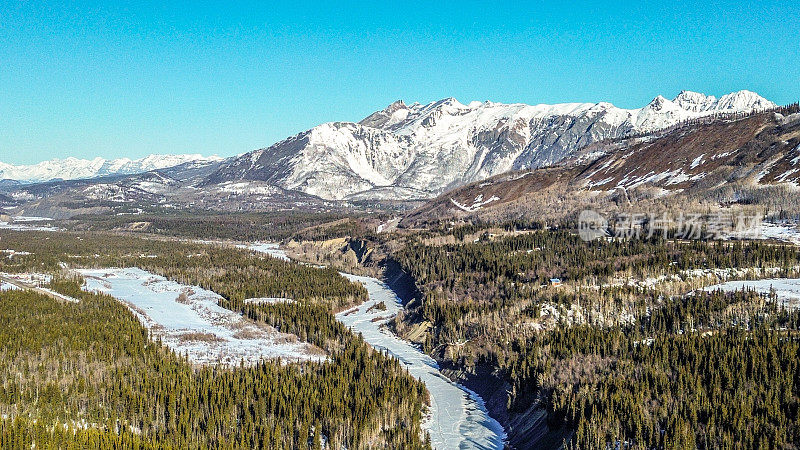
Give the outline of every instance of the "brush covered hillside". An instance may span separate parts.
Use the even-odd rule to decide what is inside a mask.
[[[560,219],[587,207],[614,210],[635,203],[651,205],[687,204],[702,208],[708,205],[764,204],[781,209],[797,210],[796,197],[800,183],[800,115],[796,105],[774,111],[683,123],[669,129],[632,138],[600,142],[583,148],[573,157],[557,166],[506,173],[450,191],[427,203],[404,219],[406,225],[445,218],[508,219],[524,217],[542,219]]]

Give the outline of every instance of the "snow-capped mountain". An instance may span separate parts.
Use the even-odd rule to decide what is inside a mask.
[[[720,113],[743,112],[773,108],[775,104],[750,91],[740,91],[717,98],[683,90],[673,101],[659,95],[644,107],[632,110],[619,108],[609,103],[573,103],[550,105],[505,104],[489,102],[473,102],[465,105],[452,98],[425,104],[396,102],[356,123],[336,122],[323,124],[266,148],[232,158],[206,180],[209,184],[239,180],[258,180],[328,199],[387,198],[428,198],[450,188],[486,178],[510,170],[541,167],[555,164],[587,145],[606,139],[662,129],[687,120]]]
[[[147,172],[153,170],[168,168],[188,163],[205,164],[224,160],[217,156],[204,157],[198,154],[187,154],[185,155],[152,155],[136,160],[124,158],[109,160],[98,157],[91,160],[69,157],[65,159],[55,159],[32,165],[13,165],[0,162],[0,178],[25,182],[40,182],[58,179],[66,180],[83,179],[114,175],[126,175]]]

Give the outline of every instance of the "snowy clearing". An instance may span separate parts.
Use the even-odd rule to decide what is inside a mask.
[[[56,227],[44,225],[30,225],[29,222],[13,222],[0,221],[0,229],[16,231],[64,231],[61,229]],[[19,218],[14,218],[15,221]]]
[[[296,336],[282,333],[268,326],[256,323],[234,312],[221,307],[217,303],[221,297],[215,293],[198,287],[182,285],[137,268],[83,269],[77,271],[86,279],[85,290],[101,292],[113,296],[127,305],[155,338],[160,337],[165,344],[178,353],[187,354],[192,362],[200,364],[218,364],[237,366],[242,360],[249,366],[263,359],[280,358],[291,361],[319,361],[325,359],[321,351],[307,343],[299,342]]]
[[[759,232],[763,239],[774,239],[792,243],[800,246],[800,230],[796,224],[788,223],[778,223],[780,224],[763,222],[761,225]]]
[[[279,245],[274,243],[254,243],[252,244],[242,244],[235,246],[238,248],[246,249],[265,254],[272,257],[285,261],[291,261],[283,250],[279,249]]]
[[[720,289],[726,292],[740,291],[744,289],[751,290],[764,294],[769,294],[772,289],[778,297],[778,302],[788,308],[796,308],[800,307],[800,279],[789,279],[785,278],[779,279],[775,279],[754,280],[732,281],[707,287],[706,286],[705,291],[712,291]]]

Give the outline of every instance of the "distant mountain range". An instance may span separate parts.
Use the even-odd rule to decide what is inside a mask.
[[[107,160],[99,157],[91,160],[70,157],[63,159],[55,159],[32,165],[13,165],[0,162],[0,180],[13,180],[28,183],[42,182],[54,180],[68,180],[97,178],[107,176],[136,174],[176,166],[190,162],[199,164],[222,161],[224,159],[216,156],[207,157],[197,154],[187,154],[185,155],[152,155],[136,160],[125,158]]]
[[[580,175],[580,189],[611,190],[641,185],[657,185],[667,189],[690,188],[693,181],[711,182],[704,174],[751,159],[765,174],[753,177],[756,183],[793,182],[800,169],[793,138],[785,137],[780,147],[785,157],[779,165],[750,154],[746,147],[767,127],[787,128],[769,113],[753,123],[759,127],[747,130],[738,125],[725,132],[704,136],[695,122],[734,123],[753,112],[774,109],[776,105],[752,92],[740,91],[717,98],[685,90],[672,100],[659,96],[642,108],[629,110],[606,103],[573,103],[553,105],[534,105],[473,102],[465,106],[451,97],[424,105],[398,101],[358,122],[328,122],[262,149],[226,159],[196,155],[155,155],[138,160],[84,160],[69,158],[24,167],[0,163],[0,191],[8,196],[2,207],[26,205],[41,214],[70,215],[72,210],[99,211],[125,204],[151,205],[239,211],[282,208],[327,209],[343,203],[430,199],[447,191],[510,172],[549,167],[586,167],[596,161],[592,175]],[[679,155],[667,139],[657,152],[645,144],[677,127],[699,140]],[[504,199],[507,193],[486,191],[482,197],[477,192],[469,201],[460,194],[456,201],[467,209],[474,209],[495,196]],[[573,175],[561,174],[563,179],[577,180]],[[445,206],[460,208],[447,199]]]
[[[598,141],[662,129],[684,121],[721,113],[745,112],[773,108],[775,104],[750,91],[740,91],[718,98],[684,90],[672,101],[659,96],[642,108],[630,110],[616,107],[608,103],[574,103],[551,105],[504,104],[489,102],[472,102],[465,106],[452,97],[424,105],[398,101],[356,123],[340,122],[325,123],[268,147],[227,160],[207,181],[211,185],[227,181],[263,181],[286,189],[295,190],[327,199],[422,199],[432,197],[446,190],[508,171],[553,165],[572,155],[579,149]]]

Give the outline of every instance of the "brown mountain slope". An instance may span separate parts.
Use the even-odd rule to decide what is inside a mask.
[[[559,219],[587,207],[603,208],[645,202],[667,205],[691,200],[697,207],[742,202],[744,197],[752,197],[750,203],[760,203],[769,196],[762,193],[779,189],[782,193],[789,192],[787,201],[800,204],[800,115],[794,107],[781,113],[769,112],[754,114],[746,117],[685,125],[669,131],[637,138],[594,145],[582,153],[595,155],[589,163],[586,156],[567,163],[563,166],[508,173],[450,191],[427,203],[407,216],[405,224],[452,218],[469,218],[491,220],[523,218]]]
[[[783,125],[783,116],[768,113],[754,115],[740,120],[716,122],[702,125],[686,130],[680,129],[652,141],[639,143],[600,158],[591,163],[579,177],[586,181],[588,187],[594,190],[608,190],[620,187],[630,188],[648,184],[673,191],[683,189],[711,187],[727,182],[742,181],[749,178],[753,183],[768,183],[778,181],[799,181],[800,173],[787,173],[793,164],[791,158],[800,143],[800,120],[792,125]]]

